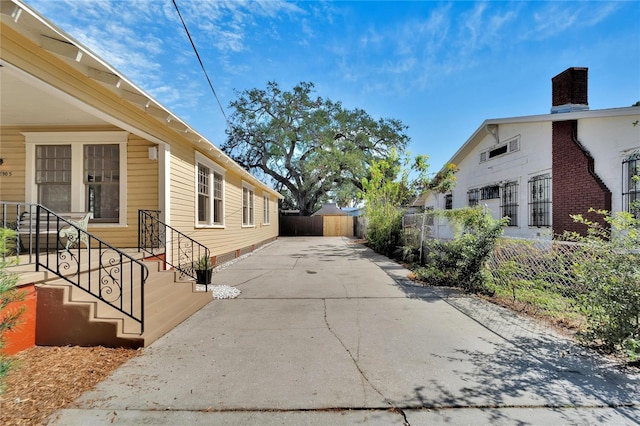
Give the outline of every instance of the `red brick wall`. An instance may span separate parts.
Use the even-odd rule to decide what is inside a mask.
[[[590,208],[611,210],[611,192],[602,181],[594,172],[594,159],[580,146],[577,136],[577,120],[553,122],[552,128],[553,215],[552,219],[554,235],[561,235],[565,230],[578,232],[584,235],[587,230],[584,226],[574,223],[569,214],[582,214],[593,220],[602,221],[601,216],[587,213]]]
[[[572,67],[552,78],[552,106],[558,106],[568,104],[588,104],[588,69],[584,68]]]

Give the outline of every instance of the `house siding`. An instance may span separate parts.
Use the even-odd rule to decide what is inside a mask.
[[[569,214],[586,214],[589,208],[606,209],[614,212],[622,210],[622,162],[634,152],[640,150],[640,127],[632,124],[640,119],[640,108],[630,108],[622,110],[577,113],[569,120],[562,120],[564,114],[555,114],[532,120],[525,116],[521,122],[510,119],[488,121],[497,126],[501,143],[517,136],[521,137],[519,151],[480,162],[480,153],[497,146],[495,138],[481,127],[460,153],[451,159],[460,169],[457,175],[457,184],[452,191],[454,209],[468,206],[467,190],[510,181],[518,181],[518,226],[505,228],[505,236],[531,238],[549,238],[562,233],[566,230],[584,232],[584,228],[575,225]],[[531,177],[548,173],[551,178],[551,227],[541,227],[529,226],[528,183]],[[493,217],[499,218],[501,200],[480,200],[479,204],[487,207]],[[450,238],[453,232],[446,222],[440,221],[434,228],[434,235],[443,238]],[[426,205],[437,208],[444,208],[443,194],[436,197],[427,197]],[[578,145],[572,135],[577,135]]]
[[[4,162],[0,169],[0,200],[5,201],[24,202],[25,192],[25,157],[24,136],[20,134],[20,129],[15,127],[0,127],[0,136],[1,140],[0,149],[0,157]]]
[[[573,120],[553,123],[552,150],[554,178],[553,205],[553,226],[554,234],[559,235],[565,231],[576,232],[586,234],[586,226],[574,222],[570,215],[581,214],[596,222],[598,218],[596,214],[587,212],[592,208],[611,211],[611,192],[595,172],[594,165],[594,159],[579,142],[578,135],[578,122]]]
[[[241,170],[205,141],[191,141],[185,133],[172,130],[164,120],[158,120],[146,112],[144,108],[123,99],[116,88],[97,82],[73,66],[74,61],[44,50],[37,43],[14,30],[11,26],[0,22],[0,40],[2,59],[17,69],[23,70],[61,99],[81,105],[90,113],[96,114],[114,124],[97,128],[82,126],[72,127],[2,128],[2,152],[7,164],[1,170],[5,170],[12,164],[20,164],[9,180],[0,175],[0,198],[4,201],[25,201],[25,155],[24,138],[19,132],[62,131],[123,130],[129,132],[127,147],[127,209],[125,226],[89,224],[89,231],[111,244],[120,247],[135,247],[137,243],[137,225],[138,209],[164,210],[166,206],[160,190],[168,186],[168,223],[187,235],[208,246],[214,255],[241,250],[278,237],[276,200],[279,195]],[[195,149],[214,159],[223,158],[218,162],[226,171],[225,198],[225,225],[223,229],[197,228],[195,224]],[[255,187],[254,198],[255,227],[241,227],[241,191],[243,179]],[[148,147],[159,144],[159,150],[164,150],[163,144],[168,146],[170,169],[166,171],[167,184],[160,182],[162,162],[148,159]],[[271,226],[262,226],[262,195],[263,190],[272,195],[273,204]]]

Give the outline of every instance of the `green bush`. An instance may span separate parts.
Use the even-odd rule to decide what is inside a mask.
[[[5,260],[3,255],[11,251],[15,244],[16,232],[5,228],[0,228],[0,312],[2,313],[0,317],[0,394],[4,387],[4,380],[8,372],[12,365],[12,359],[4,354],[2,350],[5,344],[4,335],[5,331],[13,329],[19,322],[19,318],[24,310],[19,308],[8,310],[7,307],[12,302],[23,300],[25,294],[17,290],[16,286],[18,279],[16,275],[8,272],[7,267],[12,263]]]
[[[578,250],[581,254],[580,261],[573,264],[573,268],[577,281],[584,288],[579,299],[587,318],[587,328],[580,336],[588,342],[594,342],[607,350],[625,352],[631,360],[640,358],[640,220],[625,212],[611,213],[604,211],[595,211],[603,217],[603,223],[589,220],[580,215],[573,216],[574,221],[588,226],[587,236],[583,236],[575,233],[565,233],[564,237],[578,243]]]
[[[432,240],[425,241],[423,245],[425,266],[416,270],[416,276],[420,279],[434,285],[439,285],[459,287],[469,292],[488,293],[487,281],[484,271],[484,267],[498,239],[502,234],[507,219],[495,220],[480,207],[474,207],[452,210],[445,210],[440,214],[448,219],[455,230],[454,239],[450,241]]]

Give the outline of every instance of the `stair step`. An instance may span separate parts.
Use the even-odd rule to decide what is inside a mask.
[[[194,291],[194,282],[174,282],[174,271],[157,271],[151,266],[150,272],[145,285],[145,303],[144,312],[145,332],[140,336],[141,327],[138,322],[88,292],[69,283],[63,279],[49,281],[46,285],[53,287],[59,287],[64,289],[64,301],[69,305],[87,305],[89,310],[88,322],[105,322],[114,324],[117,331],[116,337],[125,339],[144,340],[144,346],[148,345],[183,321],[212,300],[211,293],[199,292]],[[89,280],[87,276],[91,276],[91,283],[93,290],[97,292],[96,283],[99,276],[98,272],[94,270],[83,274],[80,282],[88,288]],[[131,289],[126,285],[122,295],[125,301],[129,301],[131,296]],[[139,316],[139,308],[134,308],[134,314]]]

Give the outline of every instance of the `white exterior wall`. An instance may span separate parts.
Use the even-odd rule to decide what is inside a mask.
[[[516,122],[507,118],[508,123],[498,125],[499,144],[495,137],[483,130],[475,136],[479,141],[473,140],[466,142],[470,149],[463,153],[459,153],[450,160],[458,166],[457,183],[453,190],[453,208],[462,208],[468,206],[468,190],[515,181],[518,182],[518,225],[505,227],[505,235],[515,237],[552,239],[552,228],[529,226],[529,180],[535,176],[548,173],[552,178],[551,183],[553,192],[552,149],[552,126],[551,117],[547,120],[535,120],[524,118],[522,122]],[[622,207],[622,161],[640,148],[640,113],[621,116],[609,116],[578,118],[578,140],[594,159],[595,171],[612,193],[612,211],[620,211]],[[519,151],[504,154],[480,163],[480,153],[499,146],[515,137],[519,137]],[[501,218],[501,199],[479,200],[479,204],[486,206],[494,218]],[[442,219],[433,227],[433,235],[439,238],[451,238],[453,234],[449,226]],[[428,196],[425,206],[440,209],[444,208],[445,195]],[[552,119],[563,118],[559,114]]]
[[[591,154],[595,159],[594,164],[595,172],[603,181],[612,193],[612,212],[620,211],[622,207],[622,162],[634,152],[640,150],[640,123],[635,126],[632,123],[640,121],[640,114],[633,116],[599,118],[578,120],[578,140]]]
[[[518,182],[518,212],[517,226],[510,226],[505,228],[505,235],[516,237],[539,238],[551,238],[551,228],[529,227],[528,182],[531,177],[547,173],[552,174],[551,167],[552,163],[551,150],[551,122],[533,122],[526,123],[502,124],[498,126],[499,144],[492,134],[485,135],[475,148],[457,164],[460,170],[457,175],[458,182],[453,191],[453,208],[462,208],[468,206],[468,197],[467,192],[471,189],[494,185],[502,185],[508,182]],[[508,153],[480,162],[480,153],[496,147],[515,138],[519,138],[519,151]],[[489,200],[479,200],[479,204],[487,207],[493,217],[497,219],[502,217],[501,210],[502,199],[491,199]]]

